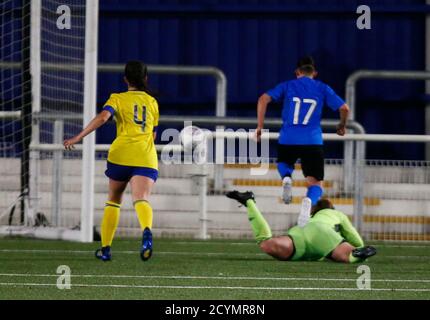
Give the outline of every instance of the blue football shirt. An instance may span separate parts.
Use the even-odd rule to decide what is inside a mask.
[[[339,109],[345,102],[327,85],[320,81],[315,80],[308,77],[302,77],[295,80],[288,81],[281,83],[271,90],[267,91],[267,95],[271,96],[272,100],[278,102],[283,101],[283,105],[282,116],[283,124],[280,132],[279,143],[285,145],[323,145],[322,137],[321,120],[322,110],[325,105],[335,111]]]

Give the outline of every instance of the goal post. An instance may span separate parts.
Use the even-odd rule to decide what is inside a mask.
[[[29,131],[24,134],[25,139],[29,139],[28,135],[31,135],[31,143],[36,145],[40,143],[40,133],[38,120],[32,118],[32,114],[37,114],[41,112],[41,37],[42,4],[42,0],[27,1],[30,8],[30,36],[29,44],[30,74],[31,86],[30,88],[31,114],[24,115],[30,117],[30,121],[29,125],[25,126],[24,129]],[[39,166],[40,152],[28,150],[29,158],[29,163],[27,168],[29,179],[28,183],[29,201],[29,205],[25,213],[26,217],[25,222],[26,225],[33,223],[34,215],[38,210],[39,194],[38,190],[40,173]],[[32,221],[27,221],[30,216]],[[25,110],[23,113],[26,114]]]
[[[5,0],[0,3],[0,87],[0,175],[6,178],[0,189],[0,234],[25,235],[39,238],[60,239],[88,242],[93,240],[95,153],[95,133],[85,138],[81,152],[66,152],[59,150],[43,150],[42,145],[59,143],[77,134],[96,115],[98,17],[99,0]],[[71,171],[80,175],[66,176]]]
[[[85,38],[85,52],[84,85],[84,113],[83,124],[87,125],[96,114],[97,72],[97,59],[98,23],[98,0],[87,0],[86,11]],[[81,218],[81,242],[92,242],[93,238],[94,210],[94,186],[95,164],[95,133],[86,137],[83,142],[82,173],[82,195]]]

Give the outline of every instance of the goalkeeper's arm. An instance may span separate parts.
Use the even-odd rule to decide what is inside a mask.
[[[344,214],[342,213],[340,228],[341,228],[341,233],[347,242],[356,247],[363,247],[364,243],[361,237],[350,221],[348,217]]]

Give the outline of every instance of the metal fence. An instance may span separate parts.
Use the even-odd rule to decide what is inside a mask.
[[[374,240],[389,240],[430,241],[430,161],[405,161],[377,160],[366,160],[363,170],[363,223],[362,232],[366,238]]]
[[[227,88],[227,79],[224,73],[218,68],[210,66],[195,66],[173,65],[148,65],[148,71],[155,74],[186,75],[204,75],[213,77],[216,81],[216,101],[215,116],[222,117],[226,116]],[[84,67],[82,64],[76,65],[71,64],[43,63],[41,65],[42,70],[57,70],[75,72],[82,72]],[[98,64],[98,71],[102,73],[124,73],[124,65],[120,64]],[[0,61],[0,70],[18,70],[22,67],[20,63],[12,62],[4,62]],[[10,116],[19,117],[21,113],[15,113],[5,112],[0,110],[0,118],[10,118]]]
[[[355,120],[357,105],[357,83],[361,80],[367,79],[411,80],[417,81],[418,80],[427,82],[427,91],[430,91],[430,72],[426,71],[406,70],[357,70],[348,77],[345,85],[346,89],[346,101],[350,108],[350,120]],[[353,147],[352,142],[346,142],[344,150],[345,169],[344,174],[346,189],[352,189],[353,178],[349,172],[352,172],[351,167],[353,159]],[[426,150],[426,159],[430,159],[430,144],[427,143]],[[426,123],[426,133],[430,132],[430,124]],[[426,110],[426,114],[430,114],[430,106],[427,106]]]

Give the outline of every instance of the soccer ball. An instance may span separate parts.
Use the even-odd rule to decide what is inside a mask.
[[[180,136],[179,137],[184,149],[188,150],[193,149],[198,145],[204,141],[204,134],[203,130],[198,127],[194,126],[187,126],[180,132]]]

